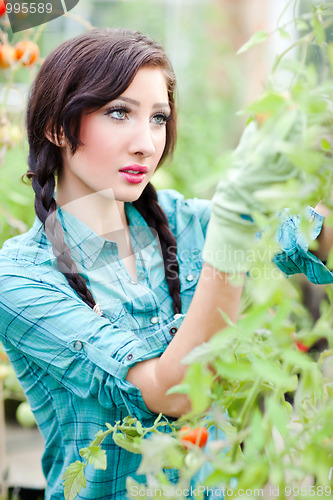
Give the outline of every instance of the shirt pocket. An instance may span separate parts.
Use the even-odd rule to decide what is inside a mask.
[[[180,271],[179,275],[181,287],[180,291],[181,295],[182,303],[182,313],[186,313],[193,297],[199,278],[201,272],[202,266],[203,261],[199,255],[199,251],[195,250],[187,253],[187,258],[181,261],[180,262]]]
[[[120,300],[111,299],[110,304],[104,303],[104,308],[101,303],[101,310],[103,311],[103,315],[111,322],[114,328],[123,328],[125,322],[126,316],[126,311],[124,306]]]

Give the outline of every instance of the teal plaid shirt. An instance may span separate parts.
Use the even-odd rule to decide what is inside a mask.
[[[187,200],[175,190],[163,190],[158,193],[160,203],[168,218],[170,227],[176,238],[181,282],[182,314],[174,316],[164,272],[163,260],[157,238],[150,231],[145,221],[131,203],[124,203],[130,226],[132,248],[136,257],[138,281],[134,282],[119,256],[116,243],[97,235],[77,219],[59,208],[58,215],[63,227],[66,241],[80,272],[85,278],[96,302],[100,303],[104,317],[100,317],[81,300],[57,268],[57,264],[42,224],[38,219],[27,233],[6,241],[0,253],[0,338],[25,392],[45,441],[42,465],[47,482],[45,500],[63,500],[62,475],[69,464],[79,459],[79,450],[88,445],[105,423],[121,420],[130,413],[149,426],[157,416],[147,409],[139,390],[125,379],[128,369],[137,362],[161,355],[177,331],[187,311],[197,284],[202,265],[202,250],[211,207],[210,201],[195,199]],[[107,454],[108,471],[97,471],[91,466],[86,467],[87,485],[77,498],[96,500],[126,499],[126,478],[130,476],[142,481],[136,474],[141,458],[116,446],[110,435],[102,445]],[[305,272],[313,282],[321,282],[333,277],[322,263],[310,253],[297,232],[297,219],[289,218],[284,222],[280,238],[283,252],[276,257],[277,265],[289,274]],[[322,217],[312,211],[315,221],[314,238],[320,233]]]

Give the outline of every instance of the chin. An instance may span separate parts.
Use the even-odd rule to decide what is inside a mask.
[[[125,202],[133,202],[139,199],[142,194],[143,190],[145,189],[146,185],[145,186],[141,186],[133,189],[134,190],[128,189],[124,190],[124,191],[119,193],[119,196],[117,196],[117,200]]]

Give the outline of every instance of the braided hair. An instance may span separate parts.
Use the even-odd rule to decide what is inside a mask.
[[[175,85],[175,77],[170,63],[161,46],[143,34],[131,30],[99,28],[77,36],[63,43],[46,58],[32,86],[28,100],[27,115],[27,125],[29,148],[28,163],[29,169],[26,175],[31,180],[35,195],[35,213],[44,225],[46,235],[51,244],[59,269],[64,275],[70,285],[90,308],[96,307],[96,302],[84,279],[79,273],[68,246],[64,240],[63,228],[57,217],[57,204],[54,198],[55,184],[62,170],[62,158],[59,145],[65,136],[71,147],[72,155],[82,144],[79,138],[81,118],[86,110],[96,110],[120,96],[128,87],[141,67],[150,66],[161,68],[166,77],[171,118],[166,125],[166,143],[158,167],[174,149],[176,138],[176,116],[174,99]],[[156,231],[160,241],[164,263],[165,275],[175,314],[181,312],[180,286],[176,239],[170,229],[166,215],[158,202],[156,191],[151,183],[148,183],[141,195],[133,204],[145,219],[149,227]],[[50,134],[55,140],[49,141]]]

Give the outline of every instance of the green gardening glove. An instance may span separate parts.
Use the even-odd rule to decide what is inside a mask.
[[[288,146],[292,140],[293,147],[299,143],[301,147],[305,124],[303,115],[298,110],[287,110],[284,114],[267,122],[259,129],[253,120],[245,129],[238,146],[233,153],[230,167],[225,178],[221,179],[218,185],[212,201],[212,213],[207,232],[203,253],[203,260],[220,271],[235,274],[246,272],[250,266],[245,254],[254,246],[257,232],[261,229],[253,221],[252,216],[256,211],[266,213],[267,209],[257,196],[260,191],[297,176],[298,172],[287,156]]]

